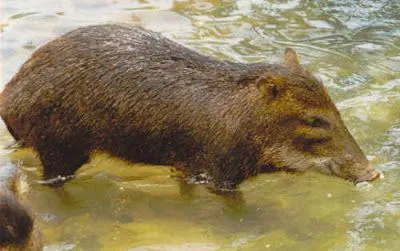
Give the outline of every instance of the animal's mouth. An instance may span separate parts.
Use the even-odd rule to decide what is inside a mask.
[[[367,169],[363,175],[354,177],[355,178],[350,177],[346,178],[347,177],[343,177],[350,180],[356,184],[364,182],[370,182],[374,181],[378,179],[382,179],[383,178],[383,174],[379,172],[372,168],[373,167],[369,164],[367,168]],[[341,173],[339,164],[336,161],[332,160],[328,162],[327,162],[325,166],[325,170],[326,172],[332,174],[330,175],[335,175],[341,177]]]
[[[383,177],[383,175],[379,172],[375,170],[370,171],[368,174],[361,177],[354,182],[356,184],[364,182],[370,182],[374,181],[378,179],[382,179]]]
[[[337,176],[351,181],[355,184],[366,182],[371,182],[380,179],[384,178],[383,174],[373,169],[371,165],[368,165],[367,170],[363,172],[365,172],[365,174],[359,177],[346,177],[341,175],[340,166],[336,161],[331,159],[327,160],[326,159],[318,162],[318,165],[312,166],[319,172],[329,175]],[[280,166],[279,168],[271,164],[265,164],[261,166],[262,172],[272,172],[283,171],[291,173],[296,173],[303,172],[306,170],[300,169],[295,169],[288,166]]]

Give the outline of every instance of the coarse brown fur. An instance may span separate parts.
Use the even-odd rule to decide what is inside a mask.
[[[19,197],[19,191],[17,183],[20,176],[16,166],[10,164],[0,165],[0,251],[37,251],[42,249],[42,245],[39,231],[34,223],[34,220],[23,205],[21,203]]]
[[[212,185],[218,189],[233,189],[245,179],[263,172],[279,170],[290,170],[301,171],[313,169],[332,174],[357,182],[376,178],[378,174],[369,165],[363,153],[345,127],[335,106],[321,83],[300,66],[296,53],[291,49],[285,50],[283,64],[251,63],[247,64],[221,61],[199,54],[156,33],[137,27],[114,25],[99,25],[80,28],[64,35],[38,49],[6,86],[0,98],[0,113],[12,135],[37,151],[44,168],[44,179],[50,179],[53,185],[62,185],[80,166],[88,161],[91,151],[103,151],[132,162],[140,162],[176,166],[189,175],[207,174]]]

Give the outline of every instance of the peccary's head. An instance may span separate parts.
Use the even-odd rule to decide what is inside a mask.
[[[380,177],[379,173],[372,168],[362,151],[353,138],[344,124],[338,111],[321,82],[300,66],[296,52],[289,48],[285,50],[283,65],[263,74],[255,83],[258,89],[256,115],[262,122],[257,126],[255,140],[262,150],[260,164],[266,169],[294,171],[316,170],[323,173],[330,174],[355,182],[370,181]]]

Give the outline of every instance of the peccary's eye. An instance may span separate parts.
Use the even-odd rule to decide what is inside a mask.
[[[316,128],[329,128],[330,124],[327,120],[321,117],[308,117],[305,122],[306,122],[307,125]]]
[[[301,145],[303,150],[306,151],[311,151],[315,146],[323,144],[331,140],[331,138],[329,137],[325,138],[321,138],[307,139],[298,139],[298,141]]]
[[[271,89],[271,91],[273,98],[276,98],[278,95],[278,89],[276,85],[274,85]]]

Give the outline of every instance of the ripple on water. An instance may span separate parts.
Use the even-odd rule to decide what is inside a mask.
[[[188,243],[186,244],[180,244],[176,245],[170,244],[158,244],[142,246],[134,248],[128,249],[128,251],[162,251],[166,250],[171,251],[184,251],[188,250],[195,251],[211,251],[218,250],[219,248],[220,247],[214,244],[204,243]]]
[[[398,196],[396,201],[395,197],[390,201],[381,200],[371,201],[365,201],[361,206],[354,209],[348,216],[352,219],[351,222],[352,227],[348,232],[348,236],[349,238],[347,246],[347,250],[363,250],[367,247],[370,248],[374,247],[379,248],[383,246],[387,246],[398,245],[397,237],[400,233],[400,222],[399,218],[400,214],[400,199]]]

